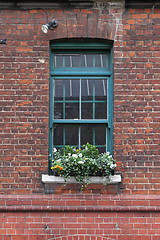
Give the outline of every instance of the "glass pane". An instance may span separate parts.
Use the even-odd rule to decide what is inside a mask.
[[[72,65],[72,67],[80,67],[80,55],[75,56],[77,55],[75,55],[71,57]]]
[[[65,144],[68,145],[77,145],[78,147],[78,142],[79,136],[78,138],[79,129],[78,125],[74,124],[69,124],[65,125]]]
[[[55,54],[54,57],[54,67],[63,67],[63,56],[61,55]]]
[[[59,103],[55,102],[54,105],[54,119],[63,119],[63,103]]]
[[[87,124],[83,124],[82,126],[81,124],[81,145],[86,144],[88,142],[91,144],[93,144],[93,126],[88,124],[87,126]]]
[[[62,100],[63,98],[63,80],[54,80],[54,99],[57,100]]]
[[[108,57],[107,59],[107,54],[102,54],[100,55],[101,63],[101,67],[103,67],[108,68],[109,66]]]
[[[83,79],[81,82],[81,98],[83,102],[81,104],[81,118],[84,119],[92,119],[93,117],[93,80],[89,80]]]
[[[89,79],[85,80],[87,79],[83,80],[85,79],[81,80],[81,99],[84,100],[91,100],[92,102],[93,98],[93,81],[95,80],[87,80]]]
[[[106,151],[106,147],[97,147],[97,148],[99,151],[99,153],[105,153]]]
[[[102,65],[101,63],[101,59],[99,54],[98,54],[96,55],[95,56],[95,67],[104,67],[103,63]]]
[[[59,124],[54,124],[53,127],[53,143],[54,147],[56,145],[63,145],[63,126]]]
[[[103,100],[107,101],[107,80],[105,79],[102,80],[98,79],[100,80],[95,80],[95,99],[98,100]]]
[[[106,146],[106,125],[104,124],[97,124],[99,125],[95,125],[95,145],[101,145]]]
[[[70,102],[66,102],[65,105],[65,119],[79,119],[79,103],[77,102],[78,103],[74,102],[75,103]]]
[[[86,57],[87,55],[87,66],[85,67],[95,67],[95,59],[94,55],[87,54]]]
[[[64,63],[65,67],[71,67],[70,61],[70,57],[71,56],[67,55],[65,57],[65,65]]]
[[[96,102],[95,105],[95,118],[98,119],[107,119],[107,103],[105,102]]]
[[[90,103],[84,102],[86,103],[82,103],[81,106],[81,118],[84,119],[93,119],[93,103],[88,102]]]
[[[65,100],[73,101],[74,100],[79,100],[80,90],[80,84],[79,79],[77,80],[69,79],[71,80],[65,80]]]

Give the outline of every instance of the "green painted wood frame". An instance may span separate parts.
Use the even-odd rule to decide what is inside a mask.
[[[81,123],[79,124],[88,123],[105,123],[108,125],[107,136],[108,141],[107,151],[110,151],[111,155],[113,152],[113,52],[112,43],[108,43],[102,42],[97,40],[93,42],[87,41],[74,41],[58,42],[50,41],[50,67],[49,96],[49,152],[49,165],[48,163],[49,174],[53,174],[50,169],[50,160],[53,156],[53,124],[56,123]],[[71,120],[66,119],[56,120],[56,118],[53,122],[53,79],[58,79],[60,78],[65,80],[66,76],[76,79],[77,78],[92,78],[92,79],[96,78],[103,79],[104,77],[108,79],[108,94],[107,92],[108,98],[107,106],[108,112],[106,121],[99,119],[92,120],[88,119],[79,120],[81,119]],[[54,54],[57,53],[69,53],[69,54],[77,52],[77,51],[81,53],[85,52],[90,53],[108,53],[109,66],[108,69],[104,68],[79,68],[54,68],[53,64]]]

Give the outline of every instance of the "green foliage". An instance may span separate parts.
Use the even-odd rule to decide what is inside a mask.
[[[81,149],[76,149],[75,147],[71,146],[66,146],[61,153],[60,149],[58,152],[54,147],[54,156],[53,156],[51,169],[57,173],[60,176],[64,177],[66,183],[68,179],[72,176],[76,179],[77,182],[81,183],[82,187],[83,187],[84,183],[85,185],[89,184],[89,176],[102,176],[109,177],[112,173],[116,165],[113,158],[108,151],[108,153],[101,153],[100,155],[98,149],[94,146],[88,143],[85,145],[83,145]]]

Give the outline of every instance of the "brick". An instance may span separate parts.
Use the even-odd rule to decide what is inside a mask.
[[[48,132],[49,78],[49,40],[74,38],[80,38],[84,39],[89,38],[105,40],[114,40],[113,56],[114,54],[114,94],[113,98],[114,116],[114,156],[117,163],[117,172],[123,174],[123,194],[160,194],[159,175],[159,116],[159,44],[159,22],[160,14],[159,9],[126,9],[122,15],[122,10],[114,7],[108,11],[108,4],[95,2],[94,7],[81,9],[77,8],[50,9],[46,12],[55,17],[59,23],[57,28],[45,35],[41,32],[40,27],[44,20],[45,12],[39,9],[29,10],[25,12],[20,10],[1,10],[1,22],[4,27],[3,35],[7,37],[7,45],[1,45],[0,54],[0,65],[1,69],[0,78],[0,120],[1,124],[0,131],[0,161],[0,181],[0,193],[5,194],[30,194],[44,192],[44,187],[41,183],[40,175],[48,172]],[[116,187],[111,185],[106,188],[102,186],[91,186],[83,192],[82,196],[97,196],[110,194],[115,195],[117,191]],[[61,194],[65,196],[69,194],[77,194],[77,186],[57,190],[56,195]],[[54,205],[77,206],[82,203],[78,200],[74,201],[69,200],[58,202]],[[15,235],[10,225],[6,225],[3,239],[12,239],[11,234]],[[114,228],[111,239],[132,239],[132,234],[120,236]],[[21,201],[8,200],[4,203],[9,207],[22,205]],[[114,201],[104,200],[99,202],[99,206],[115,206]],[[136,206],[136,204],[143,205],[143,201],[131,202],[122,201],[121,205],[125,207],[128,204]],[[32,204],[47,206],[48,201],[34,200]],[[96,206],[97,201],[83,201],[82,204]],[[142,237],[135,232],[134,240]],[[152,239],[153,240],[157,233],[153,228]],[[39,59],[45,59],[44,65],[40,63]],[[16,233],[19,238],[23,236],[24,233]],[[29,238],[35,239],[34,231]],[[104,235],[105,229],[101,228],[101,234]],[[31,206],[31,202],[26,202],[27,206]],[[144,202],[145,208],[149,202]],[[93,229],[93,235],[97,231]]]

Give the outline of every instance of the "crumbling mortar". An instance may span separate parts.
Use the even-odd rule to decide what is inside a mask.
[[[103,14],[103,11],[108,11],[109,15],[111,15],[113,19],[111,19],[105,20],[111,24],[115,24],[116,26],[116,28],[113,40],[116,41],[117,39],[117,33],[120,26],[120,33],[123,29],[122,20],[122,16],[125,10],[125,4],[123,0],[118,0],[120,1],[98,1],[94,3],[93,9],[98,9],[99,11],[99,15]],[[122,10],[118,12],[120,13],[114,13],[112,10],[116,8],[116,9],[120,9]],[[123,35],[123,34],[120,34],[121,37],[122,39]],[[112,22],[115,20],[115,23]],[[119,38],[118,40],[120,40]]]

